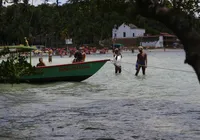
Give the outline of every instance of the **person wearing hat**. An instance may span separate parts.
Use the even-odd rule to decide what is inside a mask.
[[[121,62],[122,56],[119,49],[117,47],[114,52],[114,56],[113,54],[114,57],[113,62],[114,60],[115,72],[116,73],[121,73],[122,69],[121,71]]]
[[[141,46],[138,47],[139,52],[137,56],[136,67],[136,71],[135,75],[137,76],[140,70],[141,67],[142,69],[143,75],[145,75],[145,71],[147,67],[147,54],[143,52],[143,47]]]

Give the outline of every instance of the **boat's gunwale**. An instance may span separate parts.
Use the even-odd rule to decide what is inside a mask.
[[[67,66],[81,64],[93,63],[98,62],[103,62],[110,61],[110,59],[105,59],[103,60],[97,60],[93,61],[81,62],[74,63],[64,64],[56,65],[44,66],[36,67],[37,69],[46,68],[58,67]]]

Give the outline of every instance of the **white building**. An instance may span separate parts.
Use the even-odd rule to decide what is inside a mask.
[[[113,39],[124,38],[135,38],[140,36],[144,36],[145,32],[145,29],[140,29],[135,26],[136,25],[131,24],[127,25],[124,23],[122,25],[117,28],[115,24],[115,28],[114,26],[112,33],[112,37]]]

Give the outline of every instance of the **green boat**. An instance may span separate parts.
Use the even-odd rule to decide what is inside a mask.
[[[84,80],[90,77],[96,73],[107,61],[111,61],[109,59],[105,59],[105,60],[92,61],[75,63],[70,64],[56,65],[47,66],[37,67],[36,68],[34,72],[34,74],[28,75],[24,75],[19,78],[20,83],[44,83],[62,81],[70,81],[79,82]],[[37,49],[36,47],[22,46],[8,46],[7,48],[11,49],[10,53],[14,53],[29,52],[30,54],[30,64],[31,62],[31,53],[32,51]],[[0,49],[3,49],[3,47],[1,48],[0,46]]]
[[[20,82],[39,83],[55,82],[60,81],[70,81],[79,82],[84,80],[90,77],[96,73],[109,59],[104,59],[106,60],[91,61],[87,62],[83,62],[70,64],[57,65],[38,67],[37,66],[36,71],[34,75],[29,75],[21,77]]]

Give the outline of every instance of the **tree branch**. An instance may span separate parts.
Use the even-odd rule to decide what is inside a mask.
[[[185,63],[187,63],[193,67],[195,71],[200,83],[200,35],[195,29],[192,22],[190,21],[195,18],[193,17],[192,17],[181,11],[176,9],[169,9],[165,7],[160,6],[156,1],[152,0],[136,0],[137,6],[140,14],[148,18],[152,18],[161,22],[167,26],[165,27],[167,27],[173,31],[180,40],[184,46],[184,49],[186,53],[186,56]]]

